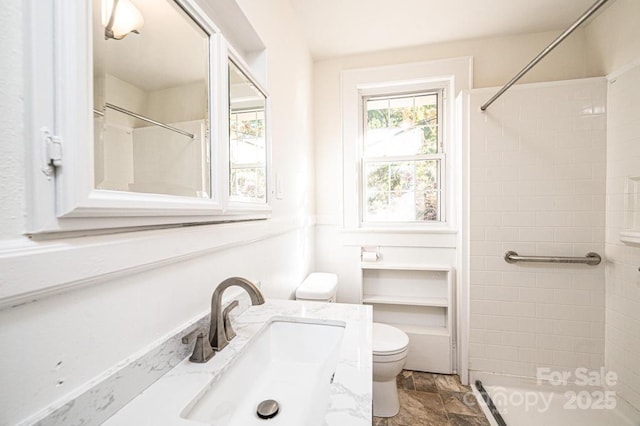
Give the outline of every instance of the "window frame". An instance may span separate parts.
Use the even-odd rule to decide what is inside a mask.
[[[99,233],[107,230],[176,225],[191,223],[209,223],[270,218],[271,209],[269,201],[263,206],[229,203],[228,184],[228,113],[227,58],[231,55],[245,67],[243,71],[256,83],[253,70],[243,59],[244,51],[234,49],[211,18],[212,10],[201,8],[196,0],[174,0],[209,36],[209,98],[211,199],[96,189],[94,181],[93,106],[92,2],[77,2],[73,0],[30,0],[28,7],[26,68],[30,70],[27,86],[28,143],[26,148],[27,162],[27,222],[25,233],[31,235],[66,232]],[[53,168],[49,163],[49,151],[58,147],[62,154],[61,163]],[[249,37],[254,45],[259,38],[255,32]],[[262,61],[264,54],[253,55]]]
[[[445,87],[432,87],[428,85],[430,87],[422,89],[416,86],[413,90],[407,91],[389,92],[389,88],[382,88],[381,93],[374,91],[361,93],[361,121],[359,141],[360,145],[359,168],[359,190],[360,196],[359,215],[360,227],[393,227],[422,226],[426,224],[439,224],[446,223],[447,180],[446,178],[447,164],[446,151],[447,145],[445,136],[447,132],[445,107],[446,97]],[[366,220],[367,201],[366,178],[365,172],[367,164],[383,162],[389,163],[399,162],[422,161],[436,160],[438,165],[438,220],[429,221],[423,220],[386,220],[376,221]],[[436,94],[438,125],[437,142],[438,152],[434,154],[421,154],[398,156],[389,156],[367,157],[365,153],[365,139],[367,131],[367,104],[368,100],[385,99],[397,99],[405,97],[412,97],[430,94]]]
[[[463,125],[466,119],[462,113],[463,92],[473,88],[473,58],[468,56],[446,59],[349,69],[341,71],[342,162],[342,203],[339,220],[343,232],[353,233],[387,234],[392,233],[431,234],[454,233],[463,223],[464,219],[461,215],[460,206],[464,205],[462,190],[464,182],[456,171],[464,167],[466,160],[463,141],[465,136]],[[373,94],[389,94],[429,89],[443,87],[447,101],[445,104],[447,145],[446,168],[446,222],[371,226],[360,221],[361,198],[359,185],[361,169],[359,160],[362,143],[362,106],[361,97]]]

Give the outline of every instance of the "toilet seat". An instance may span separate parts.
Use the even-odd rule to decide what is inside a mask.
[[[373,351],[374,363],[377,359],[381,362],[389,362],[393,359],[396,360],[406,356],[407,349],[409,344],[409,338],[407,334],[395,327],[380,323],[374,323],[372,328],[373,332]]]
[[[408,353],[408,349],[405,350],[396,354],[390,355],[379,355],[373,354],[372,360],[374,364],[378,364],[391,363],[403,360],[403,359],[407,358]]]

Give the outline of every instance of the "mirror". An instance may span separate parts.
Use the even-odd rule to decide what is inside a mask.
[[[209,113],[209,35],[173,0],[93,0],[94,144],[94,176],[96,189],[207,198],[211,198],[211,185]]]
[[[231,201],[266,203],[266,161],[267,157],[266,144],[266,120],[265,116],[266,98],[261,91],[234,62],[230,60],[229,65],[229,110],[230,132],[230,197]]]

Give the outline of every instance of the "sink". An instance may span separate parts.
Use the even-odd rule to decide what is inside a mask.
[[[267,300],[265,304],[251,307],[233,319],[237,337],[205,364],[192,363],[186,358],[125,405],[105,422],[104,426],[151,425],[158,426],[251,425],[270,426],[372,426],[372,311],[371,306],[334,303],[323,303],[288,300]],[[275,417],[265,420],[258,418],[256,411],[260,403],[272,399],[279,402],[279,412]],[[261,407],[267,413],[274,405],[267,403]],[[184,353],[192,347],[179,348]],[[181,332],[176,335],[176,339],[186,333]],[[158,358],[156,366],[165,359]]]
[[[182,410],[181,418],[219,426],[283,425],[322,425],[329,402],[329,391],[333,381],[345,327],[344,322],[303,322],[287,320],[273,320],[263,329],[224,372],[203,390]],[[257,405],[266,400],[276,400],[279,407],[277,414],[268,420],[257,416]]]

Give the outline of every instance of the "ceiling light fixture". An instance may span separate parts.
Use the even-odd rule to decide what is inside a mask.
[[[139,34],[139,30],[144,24],[144,19],[140,11],[132,4],[130,0],[102,0],[102,24],[105,29],[105,39],[113,39],[120,40],[127,36],[131,32]]]

